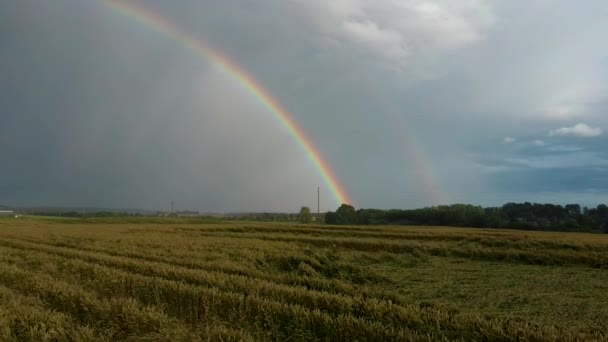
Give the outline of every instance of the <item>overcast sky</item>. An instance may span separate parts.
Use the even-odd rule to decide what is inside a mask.
[[[148,0],[139,2],[189,33],[217,47],[254,76],[285,107],[323,155],[357,207],[409,208],[452,203],[496,205],[511,201],[595,204],[608,202],[608,9],[608,2],[601,0],[488,1],[482,0],[278,0],[172,1]],[[110,8],[101,1],[65,0],[0,1],[0,204],[117,207],[167,209],[173,199],[177,208],[207,211],[297,211],[302,204],[316,208],[316,188],[323,180],[300,147],[268,110],[230,76],[207,59],[186,50],[182,44]],[[322,210],[337,208],[328,189],[321,187]]]

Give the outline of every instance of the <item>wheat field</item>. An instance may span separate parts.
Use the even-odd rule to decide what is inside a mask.
[[[432,341],[449,340],[508,341],[605,340],[608,336],[608,236],[570,233],[554,233],[431,227],[375,227],[302,225],[279,223],[205,221],[201,219],[137,218],[61,219],[25,217],[0,219],[0,341]]]

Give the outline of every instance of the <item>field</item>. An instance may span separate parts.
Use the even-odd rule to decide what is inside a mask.
[[[194,219],[60,219],[26,218],[0,218],[0,341],[326,341],[488,340],[495,341],[522,340],[605,340],[608,336],[608,236],[601,235],[428,227],[371,227],[299,225],[244,222],[205,222]]]

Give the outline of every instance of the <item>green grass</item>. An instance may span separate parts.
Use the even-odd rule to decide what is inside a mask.
[[[0,220],[0,340],[5,341],[324,341],[482,340],[505,341],[606,340],[608,322],[608,237],[602,235],[429,227],[374,227],[305,225],[170,218],[111,218],[67,219],[28,217]]]

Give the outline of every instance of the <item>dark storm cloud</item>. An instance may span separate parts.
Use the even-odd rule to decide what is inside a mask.
[[[448,201],[492,203],[532,196],[557,203],[576,197],[592,203],[606,193],[606,156],[608,48],[601,42],[608,27],[601,14],[608,11],[603,1],[592,1],[583,6],[575,2],[447,1],[396,2],[363,0],[316,1],[222,1],[148,2],[144,3],[193,34],[211,42],[253,74],[287,108],[326,158],[359,207],[412,207],[431,204],[432,193],[439,193]],[[270,113],[222,71],[176,42],[97,2],[26,0],[0,3],[0,147],[4,156],[0,173],[0,203],[165,208],[173,198],[182,208],[216,211],[249,210],[297,210],[300,205],[314,205],[317,186],[324,183],[303,152]],[[323,189],[324,210],[335,206],[327,189]]]

